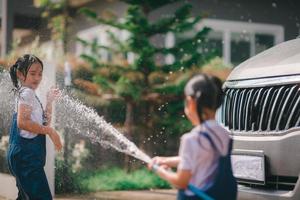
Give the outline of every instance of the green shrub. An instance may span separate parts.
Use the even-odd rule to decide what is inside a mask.
[[[145,169],[140,169],[129,173],[125,172],[125,170],[117,168],[110,169],[104,169],[92,172],[84,172],[82,171],[73,176],[72,183],[69,183],[76,187],[73,188],[77,190],[73,192],[78,192],[82,193],[87,192],[106,191],[119,190],[141,190],[155,188],[170,188],[170,185],[165,181],[161,179],[153,173]],[[80,189],[77,188],[79,185]]]
[[[72,172],[72,170],[70,166],[65,165],[63,160],[60,160],[56,159],[55,162],[55,190],[57,194],[68,193],[82,193],[86,192],[83,187],[81,187],[80,183],[81,179],[76,173]]]

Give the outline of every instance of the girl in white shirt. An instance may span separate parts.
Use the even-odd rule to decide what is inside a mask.
[[[51,122],[52,104],[53,102],[60,94],[59,90],[54,88],[49,91],[47,95],[47,103],[45,111],[35,92],[39,85],[42,79],[43,65],[42,61],[34,55],[26,54],[24,56],[20,57],[10,69],[10,74],[16,94],[16,106],[12,121],[7,159],[10,172],[15,176],[17,185],[19,191],[17,199],[28,200],[51,200],[52,198],[47,179],[44,171],[44,167],[46,158],[46,135],[48,135],[54,144],[56,149],[60,150],[62,146],[60,138],[57,132],[49,126]]]
[[[237,187],[235,179],[232,173],[230,157],[232,146],[232,142],[227,131],[220,126],[215,120],[215,112],[222,103],[223,97],[222,84],[220,80],[216,77],[203,74],[199,74],[190,79],[186,85],[184,90],[185,96],[185,114],[194,126],[192,130],[182,136],[179,151],[179,156],[171,157],[155,157],[149,165],[149,169],[154,169],[160,177],[166,180],[179,189],[178,196],[178,200],[197,200],[199,199],[232,200],[236,199]],[[177,167],[177,172],[173,172],[165,169],[171,167]]]

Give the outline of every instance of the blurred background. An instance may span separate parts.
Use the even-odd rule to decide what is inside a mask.
[[[183,108],[183,88],[188,78],[197,73],[204,72],[215,75],[224,80],[233,68],[247,59],[281,42],[296,38],[300,33],[300,2],[296,0],[254,0],[250,1],[236,0],[163,0],[157,1],[143,0],[2,0],[0,5],[1,23],[1,45],[0,74],[10,67],[19,55],[32,52],[44,61],[53,63],[56,73],[56,82],[61,89],[66,89],[70,95],[93,109],[145,152],[151,156],[160,155],[172,156],[177,154],[180,136],[192,127],[184,115]],[[161,188],[171,188],[168,184],[146,170],[142,162],[111,149],[104,148],[99,144],[91,142],[84,134],[78,135],[72,134],[72,127],[63,127],[60,122],[54,124],[63,137],[65,145],[62,153],[58,154],[55,161],[55,193],[82,193],[103,190],[119,190]],[[9,124],[6,119],[6,113],[0,111],[0,173],[8,173],[5,158],[7,148]],[[56,120],[60,120],[59,115]]]

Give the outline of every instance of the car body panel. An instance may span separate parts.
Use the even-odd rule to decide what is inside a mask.
[[[245,80],[263,78],[283,76],[287,76],[291,75],[300,74],[300,38],[279,44],[261,53],[247,60],[236,67],[234,69],[231,73],[227,79],[227,81],[240,80]]]
[[[257,151],[261,152],[265,155],[266,169],[266,186],[257,186],[254,182],[249,184],[240,182],[239,187],[238,199],[243,200],[258,199],[267,200],[271,199],[286,200],[293,200],[300,199],[300,127],[293,127],[283,131],[279,131],[274,133],[266,130],[262,131],[245,131],[229,130],[234,140],[233,153],[238,152]],[[249,88],[261,88],[285,85],[300,85],[300,38],[282,43],[255,56],[242,63],[233,70],[222,87],[225,89],[230,88],[236,88],[240,89]],[[274,185],[274,181],[272,177],[289,177],[293,178],[294,182],[286,182],[293,186],[288,189],[284,189],[276,187],[267,187],[269,182],[269,186]],[[235,98],[241,102],[244,98]],[[275,183],[279,184],[280,181]]]
[[[233,136],[234,144],[233,148],[236,150],[241,149],[245,151],[249,150],[251,151],[255,150],[256,151],[262,151],[266,158],[269,166],[273,166],[266,169],[269,174],[275,174],[279,176],[298,176],[300,171],[300,160],[299,145],[290,145],[293,144],[300,144],[300,129],[296,130],[298,131],[294,131],[287,134],[276,136],[261,136],[257,135],[253,136]]]
[[[238,199],[241,200],[275,200],[273,199],[280,200],[299,200],[300,194],[300,181],[298,178],[298,181],[294,190],[293,191],[275,190],[266,190],[253,188],[239,185],[238,190]]]

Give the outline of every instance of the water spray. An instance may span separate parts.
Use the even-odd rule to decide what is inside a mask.
[[[129,155],[148,164],[151,162],[151,158],[137,147],[134,143],[129,140],[109,123],[105,121],[102,117],[97,114],[95,110],[84,105],[79,101],[69,96],[67,92],[63,90],[63,94],[56,104],[56,120],[55,124],[56,128],[61,129],[67,127],[71,128],[73,133],[76,134],[88,137],[93,142],[101,144],[103,147],[112,148],[118,151]],[[6,124],[11,124],[7,121],[11,119],[10,115],[13,113],[14,101],[14,96],[12,92],[13,84],[12,86],[8,72],[4,72],[0,74],[0,96],[4,98],[0,98],[0,106],[2,113],[5,113]],[[189,184],[188,188],[193,192],[205,200],[213,200],[211,197],[207,196],[204,192]],[[155,173],[159,168],[159,164],[154,164],[152,169]]]

